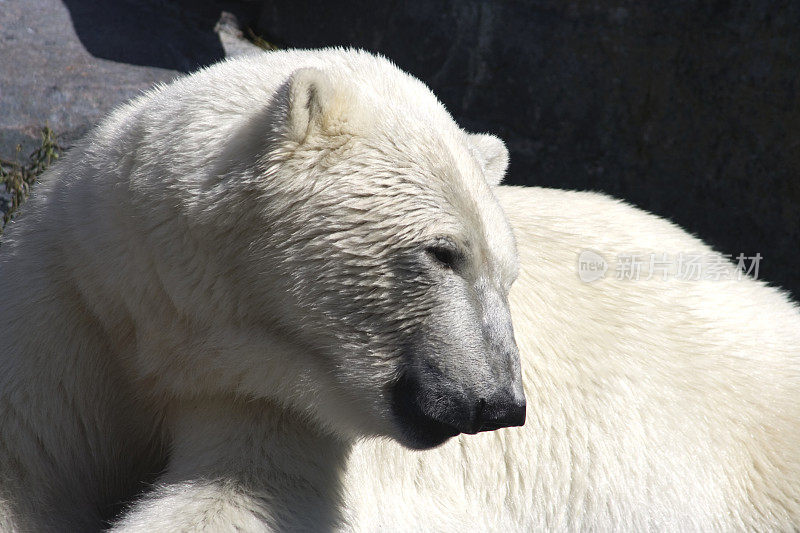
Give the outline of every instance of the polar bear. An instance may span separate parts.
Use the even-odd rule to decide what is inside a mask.
[[[433,450],[415,454],[387,440],[364,441],[353,449],[343,482],[348,530],[478,531],[795,531],[800,523],[800,309],[780,291],[742,274],[730,260],[668,221],[598,193],[500,186],[494,189],[515,232],[521,270],[509,296],[516,338],[520,350],[528,414],[525,426],[486,434],[458,437]],[[605,260],[606,275],[586,276],[579,262],[586,257]],[[629,269],[634,255],[648,263],[652,254],[666,268],[649,271],[649,264],[637,275]],[[681,258],[687,265],[700,256],[702,269],[679,272]],[[744,267],[753,268],[755,259],[749,258]]]
[[[117,523],[118,531],[235,529],[269,532],[269,523],[260,518],[278,461],[293,475],[312,480],[339,507],[339,531],[485,531],[796,530],[800,519],[800,311],[782,292],[741,274],[730,261],[671,223],[602,194],[501,186],[494,189],[515,231],[521,271],[510,292],[510,306],[522,363],[528,414],[525,426],[476,435],[461,435],[432,450],[412,451],[389,439],[367,439],[357,442],[344,457],[291,438],[294,449],[277,447],[274,427],[247,409],[198,410],[197,440],[206,439],[189,457],[202,457],[202,475],[190,475],[199,462],[191,459]],[[578,261],[587,250],[611,263],[617,255],[698,256],[719,269],[705,279],[679,279],[675,270],[627,277],[610,272],[589,282],[581,280]],[[282,481],[292,487],[291,476]]]
[[[226,485],[233,506],[257,482],[262,506],[245,511],[249,519],[273,529],[326,528],[342,522],[337,470],[356,438],[381,435],[415,449],[429,449],[460,433],[474,433],[524,424],[526,406],[507,298],[518,267],[512,232],[486,177],[505,167],[508,153],[497,137],[465,134],[425,86],[384,59],[359,51],[333,49],[318,51],[284,51],[228,61],[156,89],[117,110],[45,176],[19,219],[7,228],[0,261],[0,329],[4,334],[0,365],[0,530],[96,530],[106,526],[154,480],[169,488],[237,470],[245,476]],[[264,462],[223,466],[215,460],[220,437],[229,453],[239,445],[225,436],[240,410],[268,432],[240,444],[271,448],[278,454]],[[200,497],[182,510],[185,520],[204,520],[203,505],[213,500]],[[225,529],[235,523],[221,519],[206,526]]]
[[[498,186],[494,190],[514,229],[521,268],[510,293],[510,307],[521,356],[528,415],[525,426],[476,435],[461,435],[430,451],[412,451],[387,438],[357,441],[346,457],[303,445],[278,451],[274,428],[246,409],[197,412],[215,431],[198,422],[203,475],[190,476],[198,461],[192,461],[131,509],[117,526],[119,531],[234,528],[251,531],[270,531],[269,524],[260,518],[276,460],[302,479],[312,479],[340,508],[338,528],[343,531],[481,531],[796,530],[800,518],[800,311],[782,292],[740,274],[730,261],[670,222],[598,193]],[[720,267],[709,279],[679,279],[676,271],[620,277],[611,270],[591,283],[580,279],[578,260],[588,250],[611,263],[616,255],[703,256],[706,264]]]
[[[500,187],[508,155],[496,137],[464,134],[423,86],[382,60],[359,52],[330,51],[284,52],[223,64],[150,94],[117,112],[47,178],[0,253],[2,320],[11,349],[0,357],[0,391],[2,415],[0,529],[93,529],[112,521],[113,531],[456,530],[794,529],[798,526],[800,312],[782,293],[737,273],[723,257],[721,280],[579,278],[578,260],[584,250],[609,260],[619,254],[715,254],[705,245],[668,222],[599,194]]]

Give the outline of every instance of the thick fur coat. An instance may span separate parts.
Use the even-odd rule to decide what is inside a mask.
[[[346,476],[349,516],[361,531],[403,524],[411,529],[523,531],[547,530],[640,531],[792,531],[800,526],[800,314],[784,293],[736,273],[729,259],[720,259],[730,279],[682,280],[658,273],[651,279],[618,279],[614,264],[617,254],[704,255],[711,265],[716,254],[705,244],[669,222],[602,194],[500,186],[495,190],[515,231],[521,272],[509,295],[516,336],[522,356],[523,379],[528,403],[526,426],[457,438],[434,450],[415,454],[387,441],[366,441],[355,448]],[[611,265],[604,278],[587,284],[578,278],[577,260],[583,250],[599,252]]]
[[[455,530],[793,529],[800,525],[800,407],[800,312],[782,293],[751,279],[681,281],[674,279],[580,281],[577,258],[586,248],[611,259],[621,253],[712,253],[704,244],[668,222],[598,194],[500,187],[508,155],[497,138],[464,133],[423,85],[384,60],[356,51],[280,52],[227,62],[155,90],[116,111],[44,178],[23,213],[8,229],[0,254],[0,322],[5,337],[0,362],[0,531],[114,530],[118,531]],[[527,400],[526,425],[449,438],[447,431],[469,433],[519,423],[511,413]]]
[[[342,531],[529,531],[533,530],[668,531],[794,530],[800,523],[800,406],[800,312],[783,293],[735,272],[734,266],[724,260],[732,280],[618,279],[613,272],[590,284],[578,279],[577,258],[584,249],[600,252],[608,260],[627,253],[714,254],[705,244],[665,220],[600,194],[500,186],[495,190],[515,230],[521,272],[511,291],[511,309],[521,357],[529,414],[524,427],[456,437],[432,451],[411,451],[389,440],[370,439],[358,442],[349,454],[332,500],[340,501]],[[146,531],[149,525],[208,525],[182,508],[198,502],[216,519],[252,526],[254,509],[262,508],[262,489],[250,487],[231,496],[231,476],[222,474],[217,483],[167,485],[130,515],[126,524],[134,531]],[[238,457],[270,456],[263,439],[248,453],[227,450],[228,439],[219,439],[216,452],[234,462]],[[316,476],[343,458],[306,465]],[[243,438],[244,429],[229,429],[229,437]],[[240,427],[259,425],[252,418]]]

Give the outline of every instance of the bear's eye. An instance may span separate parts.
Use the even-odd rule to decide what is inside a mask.
[[[436,261],[442,267],[452,270],[456,269],[462,258],[462,256],[456,248],[448,243],[437,243],[426,247],[426,253]]]

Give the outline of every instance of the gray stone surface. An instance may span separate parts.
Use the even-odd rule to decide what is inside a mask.
[[[264,1],[258,28],[275,44],[302,47],[350,45],[381,52],[428,83],[461,123],[472,130],[494,132],[506,139],[511,151],[510,183],[605,191],[680,223],[726,253],[763,254],[760,276],[800,293],[800,2],[759,0],[675,1],[571,1],[553,0],[372,2],[364,0],[324,3],[295,0]]]
[[[0,0],[0,157],[13,157],[16,144],[22,144],[23,158],[34,149],[42,125],[48,125],[57,133],[62,144],[69,146],[114,107],[159,82],[169,81],[179,74],[214,62],[228,55],[256,50],[254,46],[241,39],[229,17],[226,24],[216,25],[225,9],[242,12],[242,3],[160,1],[156,0],[115,0],[111,1],[69,0]]]

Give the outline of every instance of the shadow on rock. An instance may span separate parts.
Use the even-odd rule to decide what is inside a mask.
[[[64,5],[68,8],[76,32],[82,44],[90,54],[96,57],[117,62],[189,72],[224,58],[225,52],[214,29],[223,9],[229,10],[229,5],[211,1],[116,0],[112,2],[97,2],[93,0],[64,0]]]

